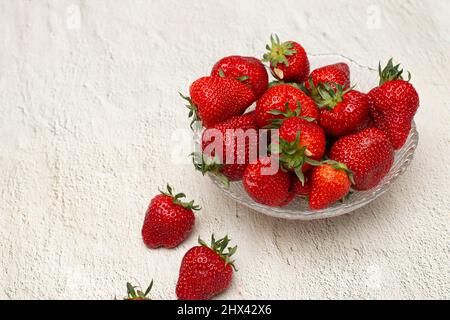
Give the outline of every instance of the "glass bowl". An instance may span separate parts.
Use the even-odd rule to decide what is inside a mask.
[[[208,175],[217,187],[227,196],[245,206],[263,214],[279,218],[295,220],[308,220],[328,218],[345,214],[353,211],[373,201],[387,191],[400,175],[404,173],[412,160],[417,146],[419,138],[415,123],[413,122],[411,131],[406,142],[402,148],[395,153],[395,161],[390,171],[384,178],[379,185],[372,189],[367,191],[355,191],[344,203],[338,202],[331,206],[325,209],[314,211],[310,210],[307,201],[297,196],[289,205],[282,207],[271,207],[259,204],[249,197],[246,192],[241,181],[235,182],[231,182],[228,188],[213,175]],[[340,62],[345,62],[350,66],[352,83],[356,83],[356,90],[367,92],[378,83],[378,75],[377,70],[372,68],[361,65],[342,56],[336,55],[310,55],[311,68],[313,69],[328,64]]]

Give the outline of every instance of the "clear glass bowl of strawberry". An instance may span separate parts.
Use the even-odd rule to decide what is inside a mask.
[[[340,202],[335,203],[329,207],[319,210],[311,210],[306,200],[301,197],[297,197],[286,206],[280,207],[276,207],[266,206],[256,202],[248,195],[241,181],[231,182],[229,186],[224,185],[222,181],[216,176],[211,174],[210,177],[216,185],[226,195],[245,206],[264,214],[274,217],[295,220],[308,220],[328,218],[337,216],[351,212],[368,204],[386,192],[389,188],[397,179],[401,175],[405,172],[413,158],[415,150],[418,144],[419,136],[414,122],[412,122],[411,129],[404,145],[399,149],[395,151],[395,157],[394,162],[389,172],[378,185],[369,190],[363,191],[353,191],[350,197]],[[363,66],[338,55],[314,55],[309,57],[313,69],[320,66],[341,62],[345,62],[349,65],[351,72],[353,81],[357,84],[356,89],[367,93],[378,81],[378,73],[376,69]]]

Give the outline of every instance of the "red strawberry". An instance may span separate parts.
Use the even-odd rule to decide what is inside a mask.
[[[277,35],[271,37],[271,45],[266,46],[268,53],[264,54],[263,59],[264,62],[270,62],[270,66],[272,73],[277,79],[289,82],[303,83],[309,74],[310,66],[307,55],[303,47],[299,43],[292,41],[281,43]]]
[[[295,111],[301,106],[300,116],[316,119],[319,119],[319,111],[315,102],[302,91],[294,86],[287,84],[281,84],[269,88],[266,92],[257,102],[255,111],[257,124],[260,128],[272,125],[273,121],[277,119],[282,119],[286,117],[295,116]],[[281,113],[286,110],[286,104],[287,104],[291,112],[288,114]]]
[[[283,122],[279,130],[280,143],[278,149],[275,153],[279,152],[280,160],[285,168],[289,170],[294,170],[301,181],[304,182],[303,172],[305,172],[309,169],[311,165],[318,165],[317,161],[320,161],[325,152],[326,142],[325,134],[322,128],[317,124],[298,117],[291,117]]]
[[[294,178],[293,189],[293,190],[296,195],[303,196],[307,196],[309,195],[311,190],[310,175],[311,170],[304,174],[304,183],[303,183],[296,177]]]
[[[204,127],[210,127],[216,124],[227,120],[233,116],[240,115],[256,100],[255,96],[252,90],[240,81],[229,77],[222,77],[214,76],[212,77],[203,77],[195,81],[190,88],[190,98],[181,96],[190,103],[187,107],[191,110],[189,116],[193,116],[193,122],[201,120]]]
[[[224,183],[228,185],[228,181],[234,181],[241,180],[246,166],[252,161],[256,161],[258,154],[258,129],[255,118],[254,111],[243,115],[233,117],[226,121],[204,130],[202,137],[202,143],[203,157],[196,157],[194,162],[196,169],[203,173],[210,172],[221,178]],[[216,154],[213,146],[217,146],[221,148],[221,154]]]
[[[320,124],[324,129],[326,133],[335,137],[340,137],[352,133],[359,127],[362,122],[366,121],[369,115],[369,107],[367,95],[355,90],[349,89],[345,89],[339,84],[321,84],[318,88],[319,97],[318,99],[320,110]]]
[[[199,210],[200,206],[194,205],[194,201],[186,202],[180,200],[186,196],[182,193],[173,195],[171,186],[167,185],[167,192],[162,192],[153,198],[147,210],[142,230],[142,235],[144,243],[150,248],[156,248],[160,247],[173,248],[177,246],[187,238],[193,227],[195,220],[193,210]]]
[[[214,66],[211,73],[211,76],[216,76],[220,75],[222,71],[225,76],[234,78],[240,80],[251,88],[254,92],[257,99],[268,89],[268,75],[265,67],[261,62],[261,61],[253,57],[233,56],[228,56],[218,61]]]
[[[282,171],[276,159],[267,157],[261,157],[257,163],[248,165],[244,172],[243,181],[243,185],[250,197],[257,202],[269,206],[283,206],[288,204],[292,200],[295,195],[291,188],[291,177],[289,173]]]
[[[367,190],[377,186],[389,171],[394,161],[394,150],[387,136],[380,130],[376,128],[369,128],[360,132],[343,137],[336,142],[331,149],[330,154],[331,159],[345,164],[353,173],[355,183],[353,188],[357,190]]]
[[[337,63],[335,64],[329,65],[321,67],[312,71],[310,75],[309,80],[304,83],[305,87],[311,94],[311,96],[318,96],[317,87],[321,84],[332,83],[336,83],[340,85],[346,89],[350,87],[350,71],[349,66],[345,63]]]
[[[368,128],[374,127],[374,124],[372,119],[369,112],[369,114],[366,118],[366,119],[361,122],[354,131],[353,133],[356,133],[364,130]]]
[[[419,97],[417,92],[409,82],[404,80],[402,76],[403,70],[399,70],[399,65],[394,66],[391,58],[386,67],[381,71],[381,64],[379,68],[380,78],[380,86],[371,90],[368,95],[371,114],[376,127],[385,132],[395,149],[400,149],[404,144],[409,134],[411,127],[411,123],[419,106]]]
[[[128,282],[127,285],[127,297],[123,299],[126,300],[151,300],[148,296],[153,286],[153,279],[150,284],[144,293],[142,290]]]
[[[339,200],[343,198],[349,193],[351,184],[351,173],[348,169],[345,164],[330,160],[325,160],[321,166],[317,166],[312,169],[311,178],[311,191],[309,197],[309,205],[312,210],[319,210],[327,207]]]
[[[176,290],[176,294],[179,300],[207,300],[226,290],[230,285],[232,278],[234,266],[234,261],[229,260],[236,251],[238,246],[230,247],[226,250],[230,240],[227,235],[222,239],[216,241],[213,234],[210,248],[199,238],[200,246],[194,247],[187,252],[182,260]]]

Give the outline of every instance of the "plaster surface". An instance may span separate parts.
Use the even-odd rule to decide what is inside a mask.
[[[64,0],[60,1],[0,0],[0,299],[109,299],[125,295],[127,280],[144,286],[154,277],[154,299],[173,299],[179,264],[184,253],[195,244],[198,234],[207,239],[213,231],[218,235],[228,234],[240,246],[236,256],[238,269],[231,287],[220,298],[228,299],[425,298],[449,298],[450,138],[450,37],[450,2],[446,1],[201,1],[102,1]],[[224,197],[211,181],[195,171],[188,161],[172,161],[187,156],[186,143],[173,140],[188,127],[187,113],[177,91],[186,93],[193,80],[208,73],[214,62],[225,55],[236,54],[261,56],[271,33],[276,33],[283,39],[297,39],[312,54],[338,53],[368,67],[376,68],[379,61],[394,57],[412,73],[414,84],[421,95],[421,107],[415,118],[421,138],[416,156],[409,169],[386,194],[369,205],[350,214],[332,219],[308,222],[285,221],[264,216],[243,207]],[[193,235],[177,249],[149,251],[141,242],[140,229],[149,200],[167,181],[202,205]]]

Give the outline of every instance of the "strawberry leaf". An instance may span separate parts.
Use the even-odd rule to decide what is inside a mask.
[[[297,53],[297,51],[292,49],[294,47],[293,43],[289,41],[287,42],[281,43],[279,38],[276,34],[271,36],[270,41],[270,45],[265,45],[268,52],[263,55],[262,61],[270,63],[271,67],[276,68],[278,64],[283,64],[287,67],[289,66],[289,62],[287,57],[291,56]],[[280,79],[284,77],[280,69],[274,70],[276,76]],[[279,70],[278,72],[275,70]]]
[[[186,106],[189,110],[188,118],[192,118],[190,125],[190,127],[193,131],[194,129],[194,127],[193,127],[195,123],[201,121],[201,119],[198,114],[198,107],[195,105],[190,97],[186,96],[179,92],[180,97],[189,103]]]
[[[382,69],[381,65],[381,61],[379,64],[378,69],[380,80],[379,84],[380,86],[389,81],[396,80],[404,80],[403,77],[403,69],[400,69],[400,64],[394,65],[393,60],[393,58],[390,58],[386,66]],[[411,78],[411,75],[408,71],[408,77],[407,81],[409,82]]]
[[[195,152],[190,154],[192,158],[193,163],[196,170],[201,172],[203,176],[207,173],[210,173],[216,176],[222,184],[223,183],[227,188],[231,185],[228,178],[221,172],[223,167],[218,158],[213,159],[206,157],[203,153],[199,152]]]
[[[198,240],[199,244],[204,247],[210,248],[212,250],[217,254],[224,260],[226,265],[230,265],[236,272],[237,270],[234,263],[236,261],[229,259],[236,253],[237,249],[237,246],[233,247],[228,247],[228,245],[231,240],[227,234],[225,237],[218,240],[215,239],[214,234],[212,234],[211,239],[211,243],[209,247],[199,236]]]

